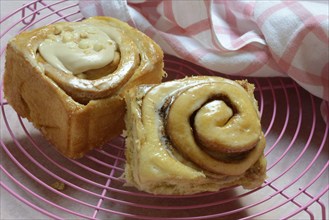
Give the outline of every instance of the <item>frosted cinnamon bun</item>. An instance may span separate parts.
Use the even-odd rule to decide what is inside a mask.
[[[4,81],[4,91],[6,99],[19,114],[31,121],[58,150],[65,155],[72,158],[78,158],[84,155],[87,151],[100,146],[110,139],[120,134],[124,127],[125,104],[123,98],[125,91],[133,86],[144,83],[159,83],[164,75],[163,66],[163,53],[160,47],[152,40],[144,34],[125,23],[113,18],[105,17],[93,17],[79,22],[62,22],[42,27],[34,30],[21,33],[12,39],[7,45]]]
[[[199,76],[182,79],[155,85],[142,85],[130,90],[126,95],[127,111],[125,120],[127,129],[126,146],[126,163],[124,176],[127,186],[133,186],[143,191],[155,194],[191,194],[209,191],[217,191],[222,188],[231,186],[240,185],[247,189],[251,189],[259,186],[263,183],[266,176],[266,161],[264,156],[265,140],[261,127],[258,106],[253,94],[254,86],[246,81],[234,81],[218,77]]]

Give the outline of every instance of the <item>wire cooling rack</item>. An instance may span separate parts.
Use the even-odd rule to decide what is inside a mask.
[[[228,188],[215,193],[206,193],[188,196],[155,196],[123,186],[124,181],[120,178],[124,165],[124,139],[120,137],[108,143],[101,149],[96,149],[81,159],[77,160],[68,159],[57,153],[30,123],[17,115],[4,98],[2,88],[0,93],[1,111],[1,182],[2,192],[12,199],[6,199],[1,195],[1,203],[3,207],[11,207],[6,203],[11,200],[19,207],[24,203],[28,209],[22,209],[22,213],[10,213],[10,210],[1,210],[1,217],[19,216],[23,218],[29,216],[29,211],[45,218],[58,219],[214,219],[328,219],[328,164],[328,126],[321,117],[320,108],[328,109],[328,103],[324,103],[301,88],[292,80],[285,78],[249,78],[249,81],[256,85],[255,95],[259,102],[263,128],[267,141],[267,146],[265,152],[268,163],[267,172],[269,177],[262,186],[254,190],[247,191],[237,187]],[[75,1],[39,1],[30,2],[9,12],[7,16],[1,18],[1,36],[1,79],[3,72],[5,48],[7,40],[21,31],[60,21],[78,21],[84,19]],[[170,80],[188,75],[211,75],[218,74],[182,60],[165,55],[165,68],[169,76],[166,80]]]

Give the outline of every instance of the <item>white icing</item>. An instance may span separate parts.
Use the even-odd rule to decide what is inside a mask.
[[[55,29],[54,34],[50,34],[39,46],[38,49],[42,57],[51,65],[67,73],[76,74],[81,73],[88,70],[101,68],[112,62],[115,52],[117,48],[116,43],[109,34],[98,28],[87,24],[81,24],[67,27],[58,25]],[[111,35],[115,35],[117,33],[111,33]]]

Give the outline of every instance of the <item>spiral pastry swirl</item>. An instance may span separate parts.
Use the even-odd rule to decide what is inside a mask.
[[[247,188],[249,183],[254,182],[253,186],[257,186],[263,182],[265,174],[265,164],[263,155],[265,140],[261,127],[257,103],[253,95],[253,86],[245,81],[233,81],[218,77],[197,76],[151,86],[143,86],[128,95],[127,99],[128,107],[128,113],[126,117],[127,131],[127,153],[126,178],[129,184],[133,185],[142,190],[154,193],[183,194],[206,191],[213,191],[228,185],[240,184]],[[181,189],[187,185],[192,187],[191,191]],[[256,171],[257,175],[249,175]]]
[[[108,97],[116,93],[132,81],[138,78],[138,80],[146,74],[155,70],[161,74],[153,74],[153,77],[160,75],[160,80],[163,74],[162,63],[163,56],[162,51],[152,40],[142,33],[125,23],[113,18],[105,17],[92,17],[80,22],[61,22],[28,32],[21,33],[20,38],[25,38],[25,42],[18,42],[23,49],[30,61],[32,63],[50,78],[69,95],[76,101],[85,104],[92,100],[104,98]],[[147,75],[144,83],[152,82]]]
[[[85,152],[102,145],[112,138],[122,133],[124,126],[125,103],[123,99],[124,93],[130,88],[140,84],[149,83],[159,83],[165,74],[163,67],[163,53],[160,47],[151,39],[141,32],[125,23],[116,19],[108,17],[92,17],[79,22],[60,22],[21,33],[9,41],[6,52],[6,68],[4,76],[4,91],[9,104],[11,104],[18,114],[30,120],[58,150],[68,157],[77,158],[83,156]]]

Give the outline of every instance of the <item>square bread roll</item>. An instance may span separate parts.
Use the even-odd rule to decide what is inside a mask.
[[[244,189],[251,189],[261,186],[266,177],[266,160],[264,156],[265,140],[261,127],[257,103],[253,94],[254,86],[246,81],[234,81],[218,77],[198,76],[167,82],[157,85],[141,85],[130,90],[126,95],[125,100],[127,104],[127,113],[125,117],[126,129],[126,163],[124,175],[126,186],[131,186],[143,191],[154,194],[179,195],[199,193],[209,191],[217,191],[225,187],[241,185]]]
[[[8,102],[20,116],[27,118],[63,155],[72,158],[79,158],[92,149],[101,146],[112,138],[121,134],[124,128],[125,103],[122,97],[128,88],[144,83],[159,83],[164,75],[163,66],[163,53],[160,47],[152,40],[144,34],[125,23],[113,18],[105,17],[94,17],[78,22],[61,22],[21,33],[12,39],[7,45],[4,79],[4,94]]]

